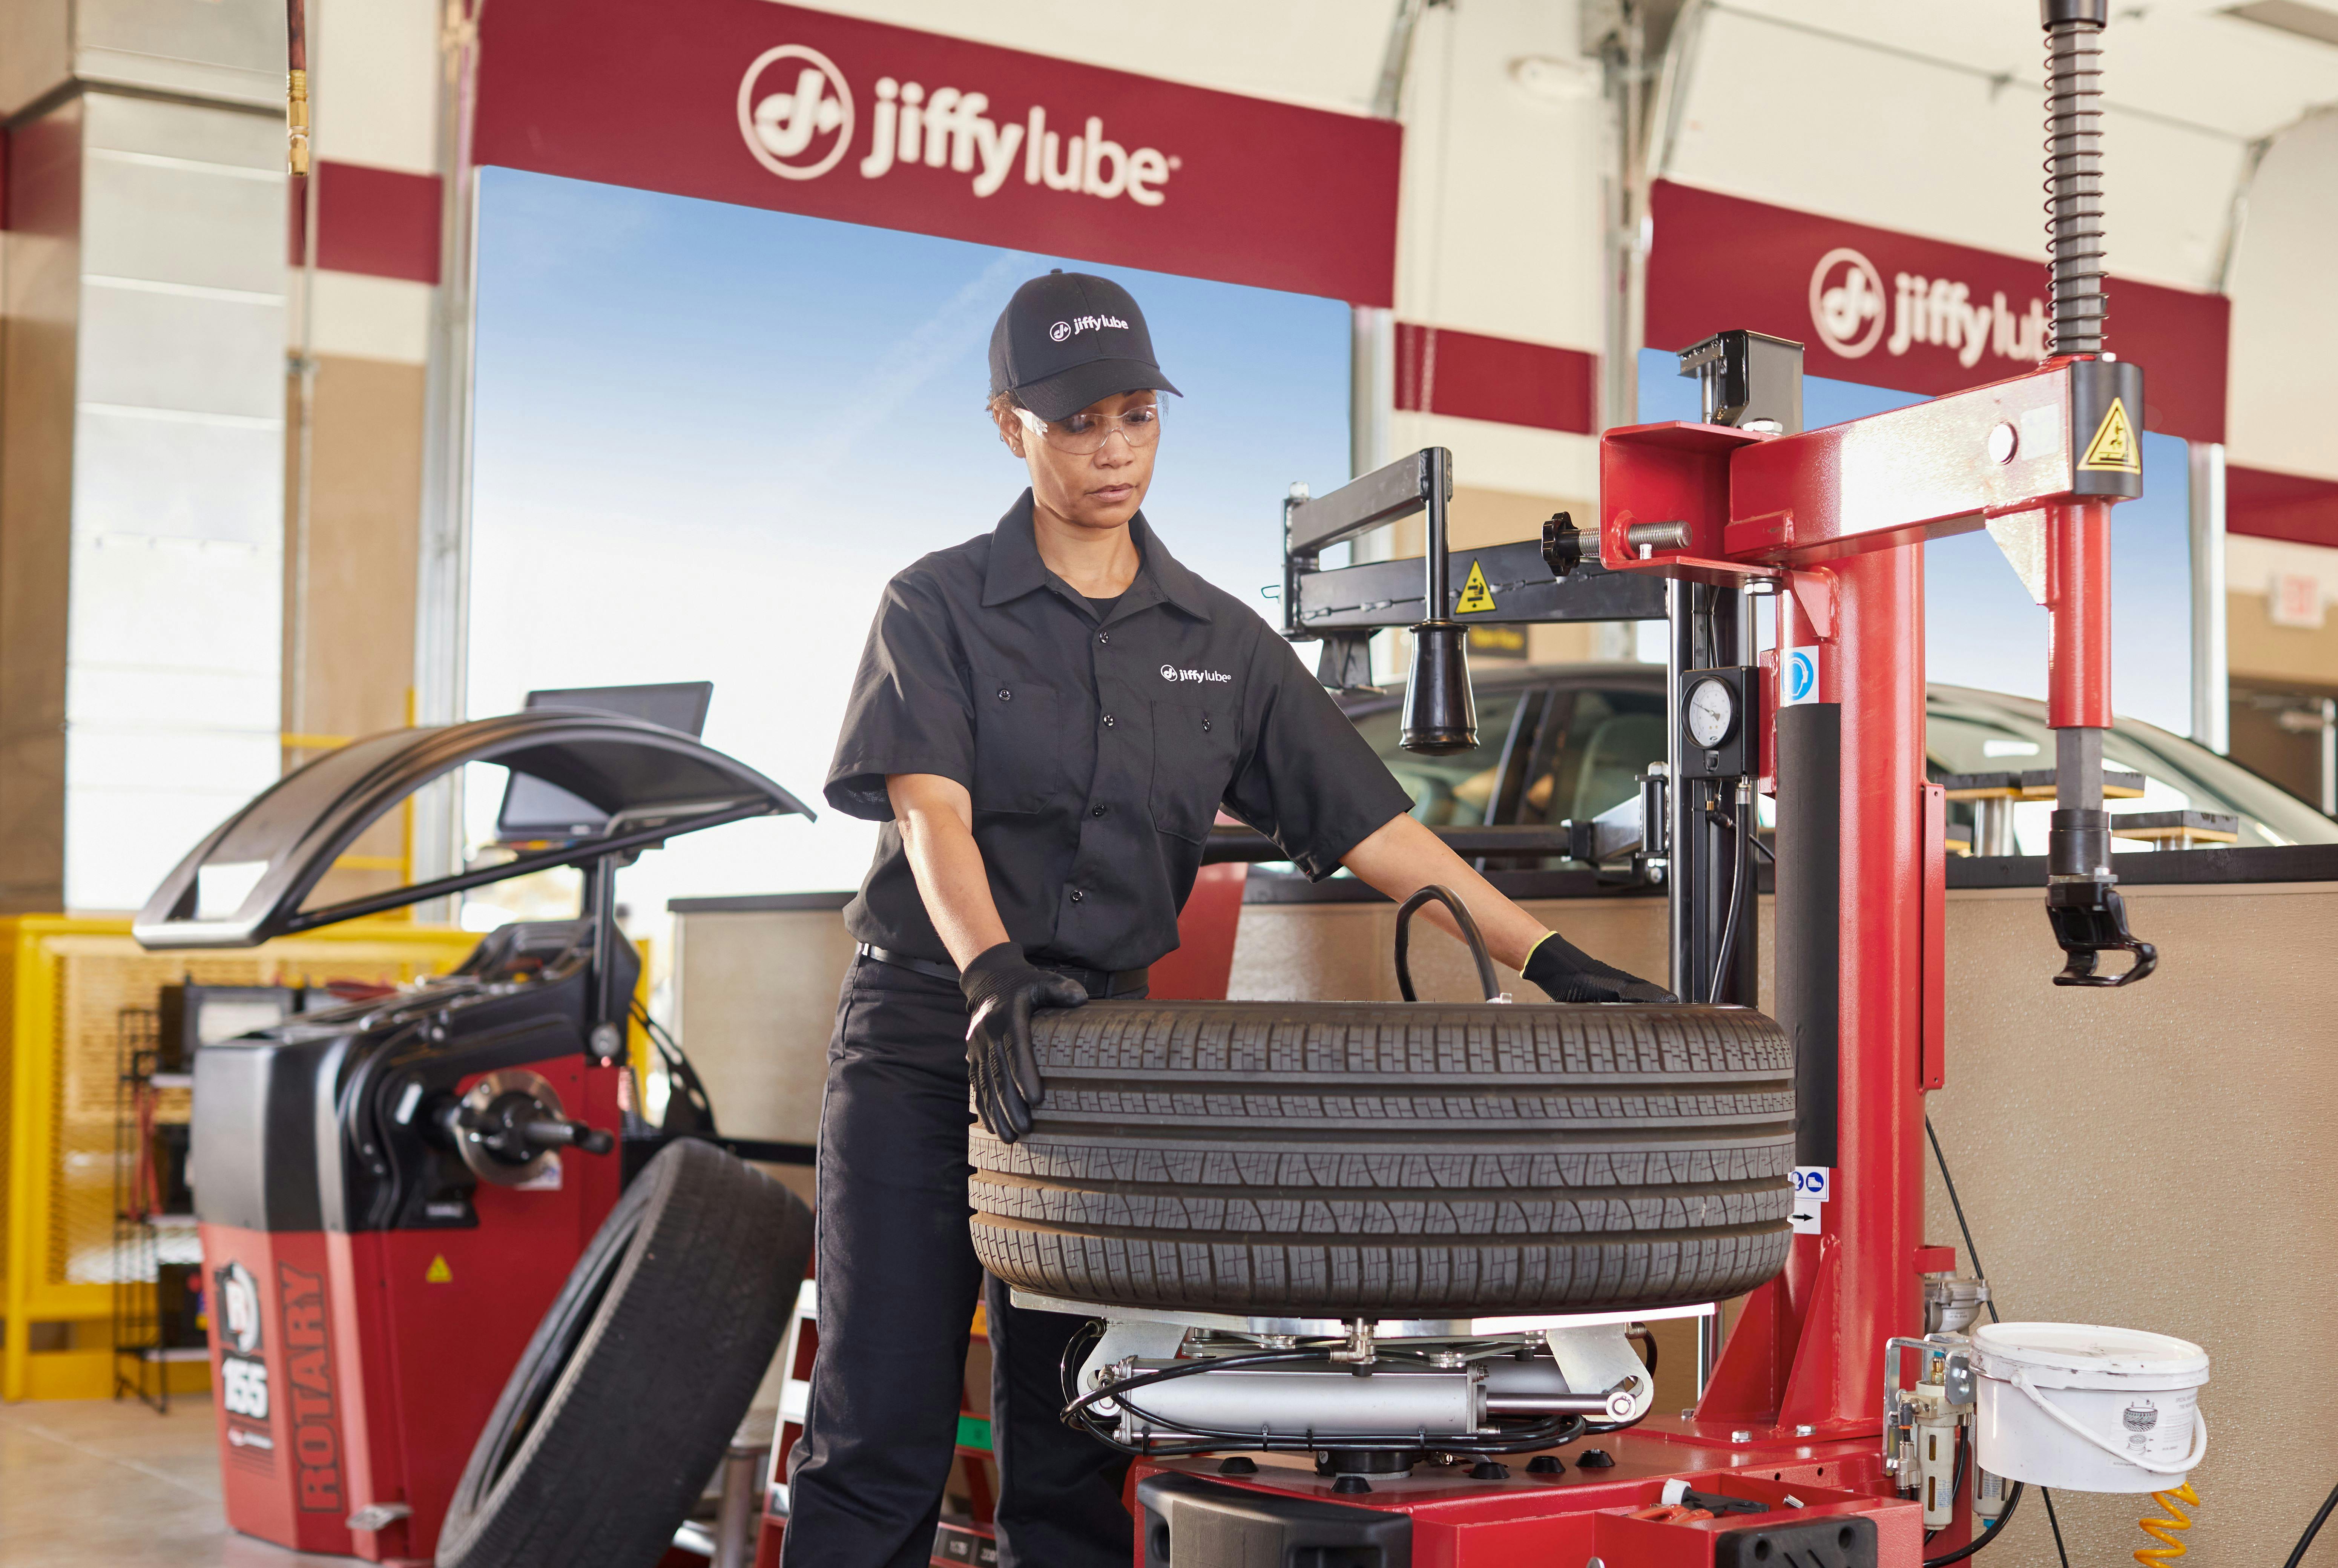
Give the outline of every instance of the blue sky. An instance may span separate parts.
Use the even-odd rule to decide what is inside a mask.
[[[2191,732],[2188,464],[2183,440],[2146,433],[2143,442],[2145,495],[2113,511],[2113,697],[2115,710],[2186,736]],[[1926,647],[1929,680],[2045,699],[2048,623],[1987,534],[1979,531],[1927,545]],[[1809,377],[1804,381],[1804,425],[1815,428],[1923,401],[1922,396]],[[1700,413],[1696,382],[1678,376],[1675,354],[1643,349],[1640,358],[1640,412],[1642,420],[1696,419]]]
[[[1073,260],[493,168],[481,177],[470,711],[510,711],[530,688],[711,679],[716,683],[705,737],[816,805],[868,622],[884,580],[919,555],[989,530],[1027,483],[984,416],[988,331],[1022,279]],[[1338,302],[1122,269],[1087,269],[1119,278],[1144,308],[1163,367],[1186,395],[1169,403],[1149,518],[1181,561],[1271,615],[1257,589],[1279,579],[1280,499],[1293,479],[1323,490],[1347,478],[1348,308]],[[680,842],[626,872],[625,898],[643,911],[670,897],[852,887],[865,870],[875,829],[823,809],[820,822],[749,823]],[[492,821],[493,795],[475,790],[471,821]]]

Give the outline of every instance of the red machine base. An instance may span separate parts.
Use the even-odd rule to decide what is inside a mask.
[[[1401,1514],[1411,1520],[1411,1568],[1542,1568],[1597,1559],[1620,1568],[1706,1568],[1734,1556],[1723,1551],[1724,1532],[1798,1527],[1822,1520],[1866,1521],[1873,1527],[1877,1568],[1917,1568],[1927,1550],[1919,1504],[1898,1496],[1882,1476],[1875,1438],[1731,1444],[1675,1419],[1653,1418],[1632,1431],[1562,1449],[1565,1471],[1547,1476],[1528,1472],[1526,1455],[1508,1459],[1509,1479],[1472,1480],[1469,1466],[1417,1466],[1410,1477],[1370,1476],[1369,1493],[1339,1493],[1304,1455],[1254,1455],[1255,1475],[1223,1475],[1219,1460],[1203,1458],[1138,1463],[1136,1482],[1158,1475],[1184,1475],[1261,1494]],[[1675,1523],[1630,1516],[1660,1504],[1665,1483],[1675,1478],[1700,1491],[1768,1504],[1771,1511]],[[1147,1517],[1139,1511],[1135,1562],[1142,1568],[1167,1563],[1166,1541],[1147,1542]],[[1584,1468],[1582,1454],[1596,1446],[1616,1461],[1611,1468]],[[1962,1517],[1934,1546],[1944,1552],[1966,1537]]]
[[[618,1193],[618,1161],[570,1153],[555,1179],[528,1190],[480,1185],[474,1195],[477,1227],[339,1232],[255,1230],[205,1223],[200,1232],[212,1308],[212,1375],[227,1522],[234,1530],[305,1553],[351,1554],[374,1561],[427,1560],[469,1452],[529,1338]],[[602,1126],[615,1121],[614,1069],[592,1069],[576,1058],[533,1064],[586,1120]],[[370,1508],[378,1527],[351,1529],[349,1519]]]

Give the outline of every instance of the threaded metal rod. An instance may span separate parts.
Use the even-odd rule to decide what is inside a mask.
[[[2100,87],[2100,23],[2086,19],[2054,20],[2048,23],[2046,181],[2051,304],[2047,348],[2048,355],[2093,355],[2102,352],[2107,312],[2104,291],[2105,259]]]

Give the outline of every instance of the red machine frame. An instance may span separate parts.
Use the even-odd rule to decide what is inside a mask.
[[[1942,793],[1925,776],[1924,543],[1989,526],[2051,617],[2050,724],[2058,730],[2100,730],[2110,721],[2108,509],[2140,488],[2133,416],[2142,408],[2135,368],[2086,356],[2050,358],[2034,373],[1844,425],[1790,436],[1685,421],[1616,428],[1602,436],[1599,551],[1606,567],[1737,586],[1762,581],[1777,595],[1780,650],[1817,650],[1819,686],[1803,698],[1841,704],[1838,1156],[1820,1234],[1796,1236],[1785,1272],[1748,1298],[1694,1415],[1655,1417],[1606,1443],[1616,1466],[1476,1483],[1457,1473],[1375,1481],[1370,1494],[1339,1493],[1303,1463],[1262,1455],[1258,1474],[1223,1484],[1408,1513],[1414,1524],[1414,1568],[1520,1568],[1592,1557],[1647,1568],[1714,1563],[1717,1534],[1753,1522],[1747,1515],[1680,1522],[1636,1518],[1672,1480],[1777,1504],[1790,1493],[1806,1507],[1764,1522],[1859,1514],[1875,1521],[1881,1563],[1912,1568],[1926,1553],[1918,1504],[1901,1498],[1881,1463],[1883,1343],[1921,1331],[1920,1276],[1955,1268],[1954,1250],[1924,1241],[1921,1093],[1941,1083],[1944,866]],[[1166,1471],[1216,1476],[1206,1459],[1140,1464],[1139,1477]],[[1968,1537],[1963,1513],[1930,1548],[1945,1553]],[[2075,956],[2067,983],[2116,984],[2097,977]]]

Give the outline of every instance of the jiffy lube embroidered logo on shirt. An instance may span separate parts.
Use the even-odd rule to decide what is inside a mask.
[[[1180,668],[1173,664],[1165,663],[1160,667],[1160,674],[1164,681],[1174,683],[1224,683],[1232,681],[1231,674],[1220,671],[1189,668]]]

